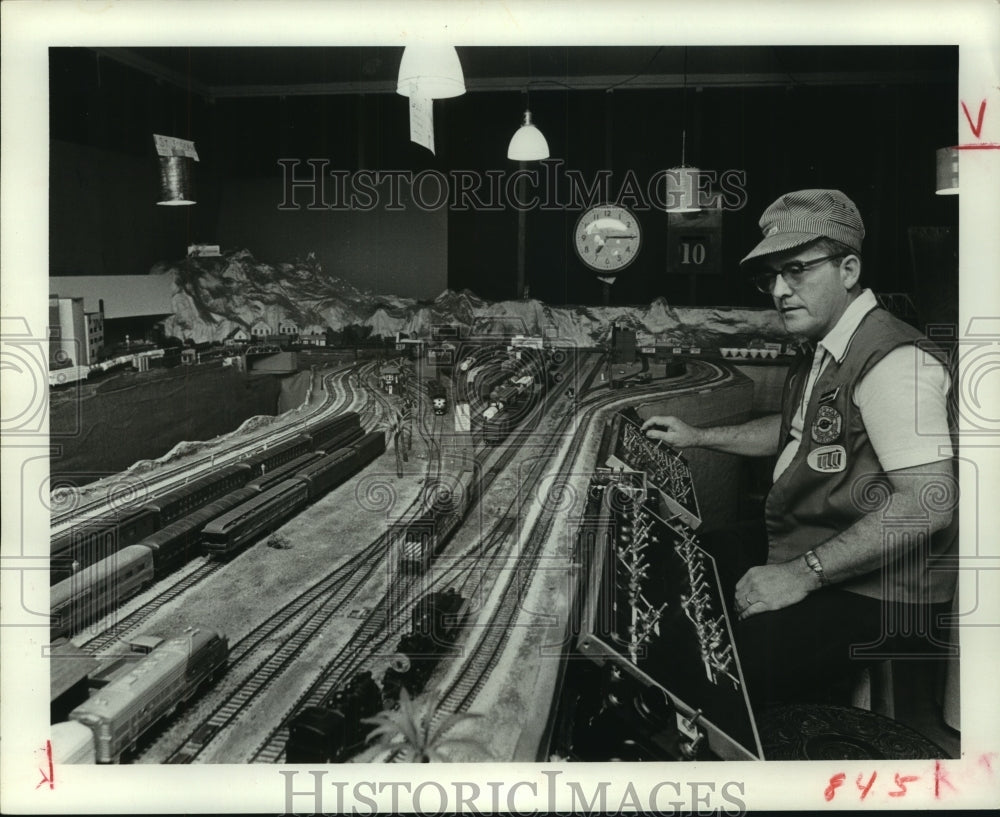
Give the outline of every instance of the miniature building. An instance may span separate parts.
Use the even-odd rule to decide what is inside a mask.
[[[229,346],[246,344],[250,339],[250,334],[242,327],[237,327],[228,334],[224,340],[224,345]]]
[[[85,312],[83,297],[62,297],[52,295],[49,302],[49,358],[50,368],[62,368],[70,366],[88,366],[98,362],[99,353],[104,344],[104,300],[99,300],[99,309],[95,312]]]

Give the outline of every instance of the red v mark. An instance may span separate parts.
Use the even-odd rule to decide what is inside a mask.
[[[976,138],[980,138],[986,106],[986,100],[984,99],[981,103],[978,114],[978,121],[974,126],[969,111],[964,101],[961,102],[961,106],[972,131]]]

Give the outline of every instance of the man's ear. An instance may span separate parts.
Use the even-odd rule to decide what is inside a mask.
[[[845,289],[849,290],[854,288],[859,282],[861,271],[861,262],[857,255],[850,254],[842,261],[840,271],[841,279]]]

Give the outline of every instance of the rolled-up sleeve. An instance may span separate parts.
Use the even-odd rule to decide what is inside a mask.
[[[857,385],[853,399],[859,409],[872,445],[884,470],[891,471],[939,461],[953,456],[947,413],[947,398],[950,380],[946,367],[937,359],[915,346],[907,345],[892,351],[876,364]]]

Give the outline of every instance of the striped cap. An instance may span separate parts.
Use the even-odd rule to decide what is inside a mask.
[[[764,238],[741,262],[742,264],[764,255],[793,249],[821,237],[827,237],[842,243],[860,253],[865,232],[861,217],[855,204],[844,194],[837,190],[810,189],[789,193],[780,197],[765,210],[759,222]]]

